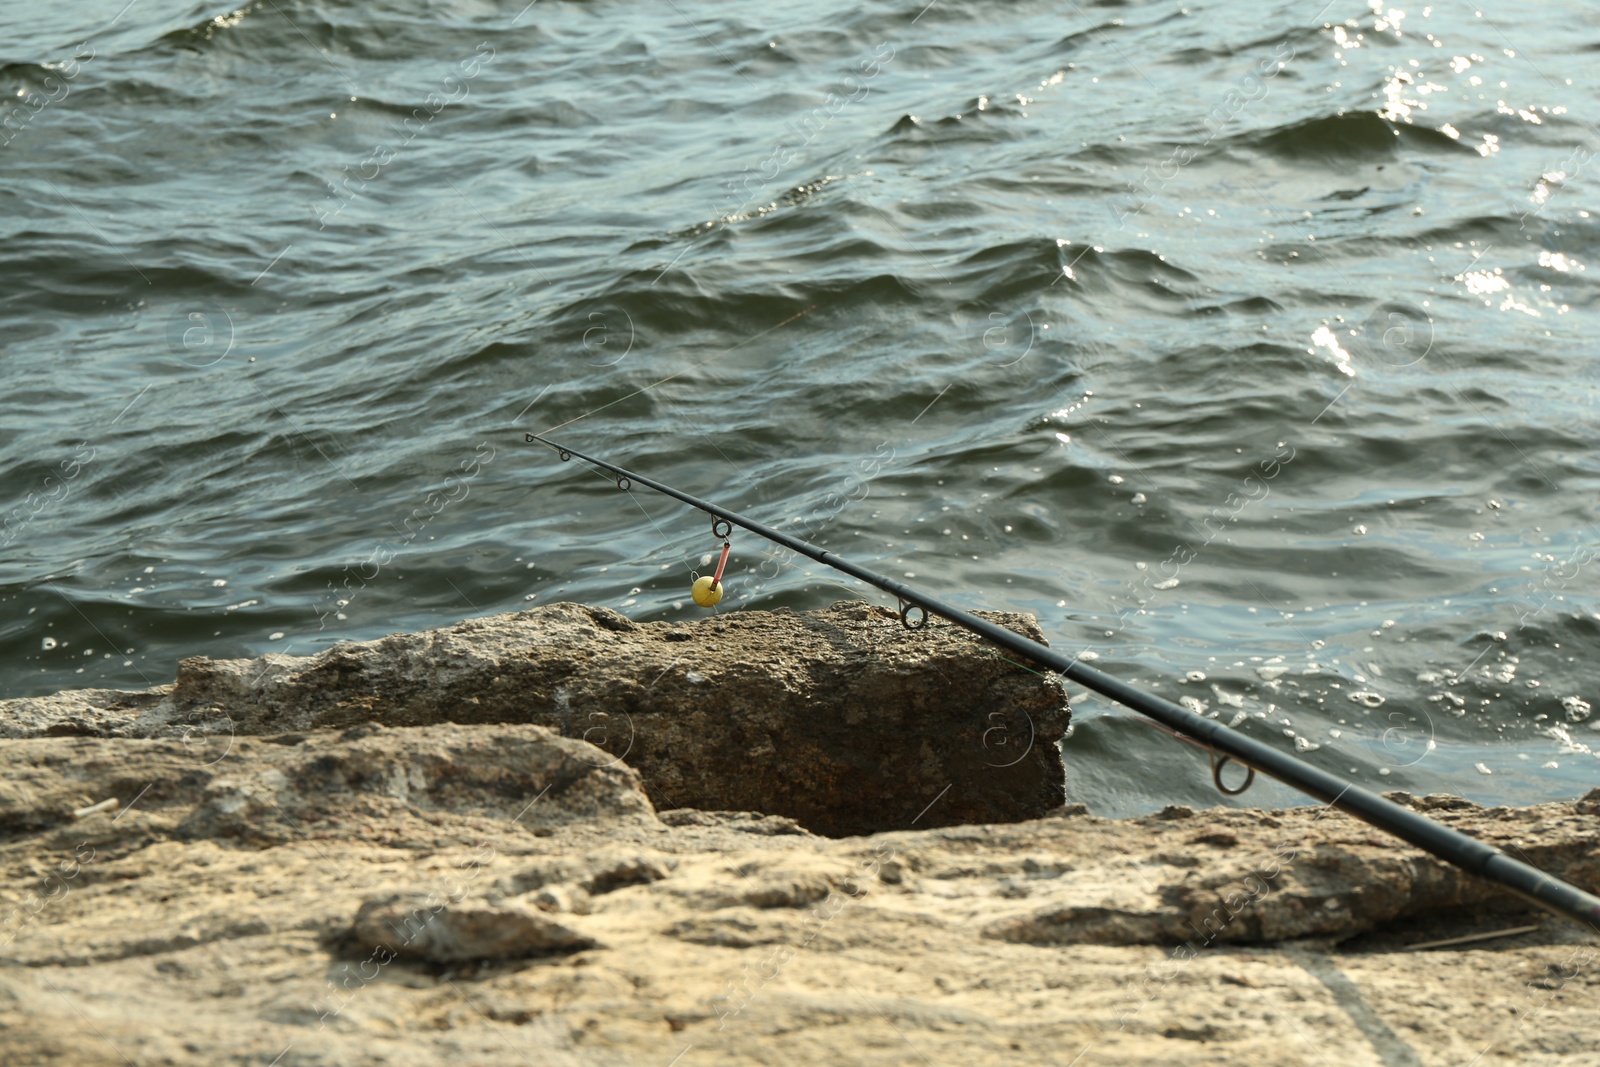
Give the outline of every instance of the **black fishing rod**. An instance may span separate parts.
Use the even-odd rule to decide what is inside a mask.
[[[901,622],[914,630],[926,624],[929,614],[941,616],[1005,649],[1043,665],[1196,741],[1214,753],[1213,777],[1219,789],[1232,795],[1243,791],[1257,770],[1385,831],[1468,872],[1502,886],[1541,907],[1600,932],[1600,898],[1553,877],[1490,846],[1297,758],[1162,698],[1147,694],[1116,678],[1003,627],[846,560],[833,553],[731,511],[605,461],[581,453],[529,432],[524,440],[551,446],[563,461],[576,457],[615,474],[621,490],[638,483],[703,511],[727,524],[734,524],[899,597]],[[1223,787],[1220,772],[1228,760],[1245,766],[1248,776],[1237,790]],[[923,612],[917,623],[909,620],[912,607]]]

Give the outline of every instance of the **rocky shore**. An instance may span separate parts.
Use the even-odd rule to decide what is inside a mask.
[[[1452,1064],[1600,1063],[1600,941],[1332,810],[1169,810],[1138,820],[1098,819],[1073,803],[1057,745],[1068,715],[1060,685],[944,626],[908,633],[892,614],[855,604],[807,614],[741,612],[684,624],[638,624],[605,610],[565,604],[296,658],[184,662],[175,684],[137,693],[82,691],[0,704],[0,1060],[7,1064],[780,1064]],[[1600,886],[1600,789],[1575,802],[1488,810],[1446,795],[1403,800],[1588,889]],[[999,620],[1036,636],[1027,617]]]

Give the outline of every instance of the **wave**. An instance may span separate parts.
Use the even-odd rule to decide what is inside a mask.
[[[1255,131],[1230,137],[1227,143],[1296,164],[1314,163],[1332,166],[1344,164],[1396,160],[1405,152],[1417,150],[1456,154],[1476,154],[1472,148],[1437,130],[1421,126],[1391,122],[1375,112],[1360,111],[1310,118],[1265,131]]]
[[[238,8],[165,33],[150,45],[148,49],[157,51],[174,49],[196,52],[206,51],[206,47],[220,35],[240,25],[248,15],[260,10],[263,4],[247,4]]]

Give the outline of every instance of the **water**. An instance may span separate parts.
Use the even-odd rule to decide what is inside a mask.
[[[275,1],[247,5],[64,2],[7,12],[0,28],[0,344],[0,694],[166,683],[182,657],[312,653],[331,644],[570,599],[606,605],[645,620],[690,617],[689,576],[717,546],[703,517],[521,443],[537,430],[797,532],[968,607],[1033,611],[1055,644],[1367,784],[1522,803],[1577,794],[1597,780],[1595,718],[1578,702],[1596,700],[1596,417],[1593,14],[1582,5],[1526,6],[1190,3],[679,4]],[[1089,696],[1066,747],[1072,797],[1115,812],[1217,800],[1201,755]],[[820,605],[863,589],[739,536],[723,608]],[[1293,802],[1290,791],[1263,782],[1244,801]]]

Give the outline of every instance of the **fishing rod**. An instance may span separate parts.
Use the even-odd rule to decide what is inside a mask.
[[[555,450],[563,462],[575,457],[616,474],[618,488],[626,490],[636,483],[679,500],[712,516],[714,534],[725,539],[733,524],[867,583],[899,598],[901,623],[910,629],[920,629],[936,614],[999,646],[1044,666],[1201,744],[1213,752],[1213,779],[1220,791],[1233,796],[1245,790],[1258,770],[1312,797],[1364,821],[1470,873],[1497,884],[1544,909],[1600,931],[1600,898],[1551,876],[1488,845],[1282,751],[1164,699],[1145,693],[1110,675],[1012,631],[773,528],[649,478],[559,444],[540,435],[526,433],[525,443],[541,443]],[[695,601],[707,607],[721,599],[721,573],[727,557],[726,549],[716,575],[697,579]],[[1247,777],[1237,789],[1223,787],[1221,770],[1230,760],[1246,768]],[[911,609],[920,610],[920,618],[912,622]]]

